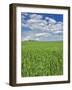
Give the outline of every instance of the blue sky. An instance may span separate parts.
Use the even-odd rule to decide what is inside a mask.
[[[22,41],[29,40],[44,41],[62,41],[63,39],[63,15],[61,14],[52,14],[48,13],[50,14],[46,13],[35,13],[21,12],[21,37]]]
[[[25,18],[24,19],[27,20],[31,18],[29,16],[33,14],[42,15],[44,20],[45,19],[45,17],[49,17],[55,19],[56,21],[62,21],[63,22],[63,15],[62,14],[48,14],[47,13],[45,14],[45,13],[27,13],[27,12],[25,13],[25,12],[23,12],[21,13],[22,16],[25,16]],[[26,17],[25,14],[27,14]],[[22,19],[23,19],[23,18]]]

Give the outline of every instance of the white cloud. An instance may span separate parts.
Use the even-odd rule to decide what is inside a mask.
[[[44,19],[43,20],[41,15],[33,14],[31,16],[30,14],[30,19],[27,20],[27,22],[25,21],[26,22],[21,24],[26,27],[26,26],[33,30],[38,30],[36,29],[44,31],[48,30],[46,31],[51,30],[51,31],[58,30],[62,30],[63,29],[63,25],[62,22],[55,22],[57,21],[51,18],[47,17]],[[48,20],[48,21],[47,22],[47,20]]]
[[[30,17],[31,19],[35,19],[38,20],[43,18],[42,15],[35,14],[31,14]]]
[[[22,38],[23,41],[26,41],[30,39],[31,38],[27,36],[27,37]]]
[[[53,19],[49,17],[47,17],[44,19],[49,21],[49,23],[56,23],[56,20]]]
[[[41,39],[39,38],[35,38],[36,41],[39,41]]]
[[[42,36],[48,34],[46,33],[39,33],[34,36]]]
[[[63,33],[63,31],[59,31],[61,30],[57,31],[52,32],[55,34],[62,35]]]
[[[56,25],[56,30],[63,30],[63,23],[62,22],[58,22]]]
[[[44,37],[51,35],[48,33],[38,33],[34,35],[37,37],[44,36],[46,36]]]
[[[24,23],[22,23],[21,26],[24,27],[28,27],[28,24]]]
[[[40,20],[35,19],[31,19],[27,21],[28,24],[30,29],[34,30],[37,29],[42,30],[46,30],[45,27],[47,26],[47,22],[44,20],[42,20],[38,19]]]
[[[50,38],[52,39],[54,38],[51,38],[51,36],[53,37],[53,35],[58,35],[62,34],[63,32],[63,23],[61,22],[55,22],[57,21],[49,17],[45,17],[47,18],[43,19],[42,15],[32,14],[31,16],[30,14],[30,19],[29,19],[24,23],[22,23],[22,27],[27,27],[31,29],[31,32],[27,32],[28,34],[25,33],[24,36],[26,36],[22,38],[25,38],[22,40],[49,40]],[[58,40],[60,38],[57,36]],[[55,39],[57,37],[55,36],[54,36]]]

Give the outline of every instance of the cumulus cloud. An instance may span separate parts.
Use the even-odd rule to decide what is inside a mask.
[[[36,41],[39,41],[41,39],[39,38],[35,38]]]
[[[31,36],[27,36],[23,38],[24,41],[27,40],[31,39]]]
[[[46,33],[39,33],[34,36],[42,36],[48,34]]]
[[[28,24],[24,23],[22,23],[21,26],[24,27],[28,27]]]
[[[34,14],[30,15],[30,18],[33,19],[34,19],[38,20],[43,18],[42,15]]]
[[[30,19],[27,21],[27,25],[28,24],[30,29],[34,30],[37,29],[42,30],[46,30],[45,26],[46,27],[47,26],[47,22],[46,21],[41,19],[42,20],[38,19]]]
[[[49,17],[47,17],[44,19],[50,22],[48,23],[56,23],[56,20],[53,19]]]
[[[39,41],[46,40],[54,40],[54,39],[59,40],[63,39],[58,37],[60,37],[61,34],[61,36],[62,38],[63,33],[63,22],[59,21],[58,23],[55,19],[48,17],[43,18],[43,16],[42,15],[34,14],[30,14],[29,17],[28,21],[27,19],[25,23],[24,20],[22,23],[22,27],[27,27],[32,31],[28,32],[24,33],[25,34],[21,35],[26,37],[22,37],[23,40],[41,40]],[[25,18],[25,14],[24,17],[22,18]],[[28,33],[26,36],[25,35],[27,33]],[[57,38],[59,39],[57,39],[56,38]]]

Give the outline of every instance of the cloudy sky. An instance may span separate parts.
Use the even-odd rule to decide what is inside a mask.
[[[22,41],[29,40],[44,41],[62,41],[63,39],[63,15],[61,14],[52,14],[48,13],[50,14],[46,13],[35,13],[21,12],[21,39]]]

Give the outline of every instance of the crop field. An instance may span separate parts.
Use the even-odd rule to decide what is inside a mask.
[[[22,59],[21,64],[21,75],[22,77],[26,77],[41,76],[47,76],[58,75],[62,75],[63,73],[63,42],[59,41],[60,42],[56,41],[58,42],[47,42],[31,41],[22,41],[21,44],[21,59],[22,57],[21,61]]]

